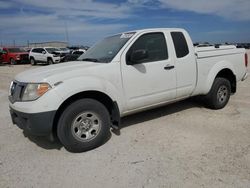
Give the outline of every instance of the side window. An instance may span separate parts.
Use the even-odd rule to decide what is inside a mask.
[[[85,52],[82,51],[76,51],[71,54],[81,55]]]
[[[40,53],[43,53],[45,50],[45,52],[47,51],[43,48],[40,48]]]
[[[145,34],[139,37],[131,47],[127,53],[126,56],[126,60],[127,62],[131,62],[131,55],[136,52],[141,51],[143,51],[143,53],[147,53],[147,56],[136,63],[145,63],[150,62],[159,61],[163,60],[168,59],[168,54],[166,42],[165,37],[163,33],[157,32],[159,33],[151,33]]]
[[[38,49],[36,48],[35,47],[32,51],[32,52],[37,53],[38,53]]]
[[[175,50],[177,58],[181,58],[184,57],[189,54],[189,50],[185,37],[182,32],[171,32],[171,34],[175,48]]]
[[[37,48],[36,51],[38,53],[43,53],[41,52],[45,50],[41,48]]]
[[[39,48],[39,53],[42,53],[44,50],[45,49]]]

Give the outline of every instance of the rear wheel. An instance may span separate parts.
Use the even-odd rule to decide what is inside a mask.
[[[212,109],[220,109],[224,108],[227,104],[230,98],[231,92],[231,85],[229,81],[227,79],[223,78],[216,78],[209,93],[205,97],[205,101],[208,107]]]
[[[64,146],[68,151],[75,152],[81,152],[90,150],[99,146],[105,142],[108,138],[110,134],[110,117],[108,112],[105,106],[99,102],[95,100],[91,99],[81,99],[76,101],[66,108],[62,114],[59,120],[57,130],[57,134],[59,139]]]

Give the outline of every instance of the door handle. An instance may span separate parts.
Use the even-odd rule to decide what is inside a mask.
[[[168,65],[164,67],[165,70],[169,70],[174,69],[175,66],[171,65]]]

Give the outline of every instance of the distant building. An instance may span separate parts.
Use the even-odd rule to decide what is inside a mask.
[[[29,43],[29,47],[67,47],[68,45],[68,43],[67,42],[55,41],[52,41],[48,42],[41,42],[33,43]]]

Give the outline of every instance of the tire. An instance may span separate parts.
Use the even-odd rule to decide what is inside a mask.
[[[214,82],[210,91],[205,97],[205,102],[208,107],[212,109],[220,109],[224,108],[227,104],[230,98],[231,92],[231,85],[229,81],[227,79],[223,78],[215,78]]]
[[[100,146],[106,141],[107,141],[110,135],[110,125],[111,125],[109,113],[104,105],[99,102],[95,100],[85,98],[87,99],[81,99],[76,101],[66,108],[61,115],[59,119],[57,130],[57,135],[59,139],[63,145],[68,151],[73,152],[82,152],[90,150]]]
[[[36,62],[34,58],[32,57],[31,59],[30,57],[30,61],[31,65],[36,65]]]
[[[17,64],[16,63],[16,62],[12,57],[10,60],[10,64],[13,65]]]
[[[48,58],[47,62],[50,66],[51,65],[53,64],[53,60],[50,58]]]

